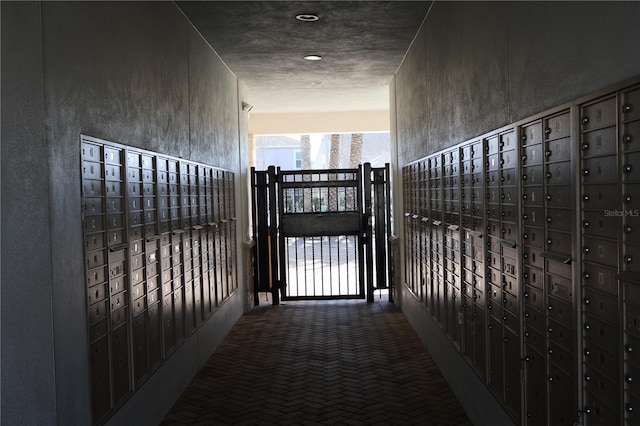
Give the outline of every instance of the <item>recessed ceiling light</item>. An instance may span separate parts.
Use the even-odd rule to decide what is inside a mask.
[[[303,22],[314,22],[319,20],[319,18],[317,15],[313,14],[298,14],[297,16],[296,14],[296,19]]]
[[[311,55],[306,55],[303,57],[305,60],[314,61],[318,61],[322,60],[322,56],[314,54],[309,54]]]
[[[315,86],[321,86],[325,84],[323,81],[313,81],[315,82],[311,82],[310,85]]]

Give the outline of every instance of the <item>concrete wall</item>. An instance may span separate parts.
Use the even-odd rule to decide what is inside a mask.
[[[390,92],[395,101],[391,103],[399,170],[407,163],[550,108],[640,75],[640,3],[632,2],[436,2],[432,6],[422,27],[394,79]],[[430,351],[465,408],[474,424],[510,424],[509,418],[411,293],[404,288],[401,307]],[[397,191],[394,197],[396,235],[402,235],[402,193]],[[401,181],[401,175],[396,171],[396,181]]]
[[[236,173],[238,186],[247,175],[240,154],[246,148],[247,119],[239,109],[239,98],[245,90],[172,2],[2,2],[2,360],[2,422],[8,424],[87,424],[91,423],[86,300],[81,219],[79,134],[88,135],[232,170]],[[238,265],[240,290],[171,357],[122,409],[122,413],[135,414],[135,424],[156,424],[243,311],[243,267]],[[247,218],[239,218],[238,241],[243,242]],[[247,215],[242,200],[238,200],[238,215]],[[126,424],[121,414],[112,424]],[[138,408],[134,401],[145,401]]]

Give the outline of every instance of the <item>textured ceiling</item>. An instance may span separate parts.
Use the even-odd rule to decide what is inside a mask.
[[[248,101],[254,106],[253,113],[316,112],[388,109],[389,84],[417,32],[431,2],[416,1],[180,1],[176,3],[229,67],[248,87]],[[320,20],[313,22],[300,22],[294,16],[309,13],[318,15]],[[323,56],[322,61],[307,61],[302,58],[308,54],[315,54]]]

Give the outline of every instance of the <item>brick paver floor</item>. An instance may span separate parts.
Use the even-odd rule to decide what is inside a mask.
[[[183,394],[162,422],[162,426],[177,425],[472,425],[433,361],[402,313],[386,300],[373,303],[346,301],[286,302],[277,306],[260,306],[242,317]]]

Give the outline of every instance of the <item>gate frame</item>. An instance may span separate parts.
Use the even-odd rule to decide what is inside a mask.
[[[375,290],[388,289],[389,302],[393,302],[392,259],[390,243],[392,234],[391,223],[391,188],[389,164],[374,169],[368,162],[353,169],[322,169],[282,171],[279,167],[269,166],[265,172],[251,168],[253,237],[256,242],[254,246],[254,305],[259,306],[259,292],[272,292],[272,304],[277,305],[282,300],[314,300],[366,298],[367,302],[373,302]],[[289,237],[340,236],[345,235],[357,236],[358,241],[358,295],[300,296],[286,296],[287,271],[285,239]],[[355,173],[357,177],[357,211],[330,211],[314,213],[284,213],[284,187],[312,188],[317,187],[341,187],[341,181],[306,181],[283,183],[283,174],[335,174],[339,173]],[[294,215],[304,215],[316,224],[322,219],[341,218],[336,222],[332,222],[333,227],[321,227],[312,234]],[[298,231],[292,232],[289,227],[298,224]],[[336,232],[335,225],[340,224]]]

